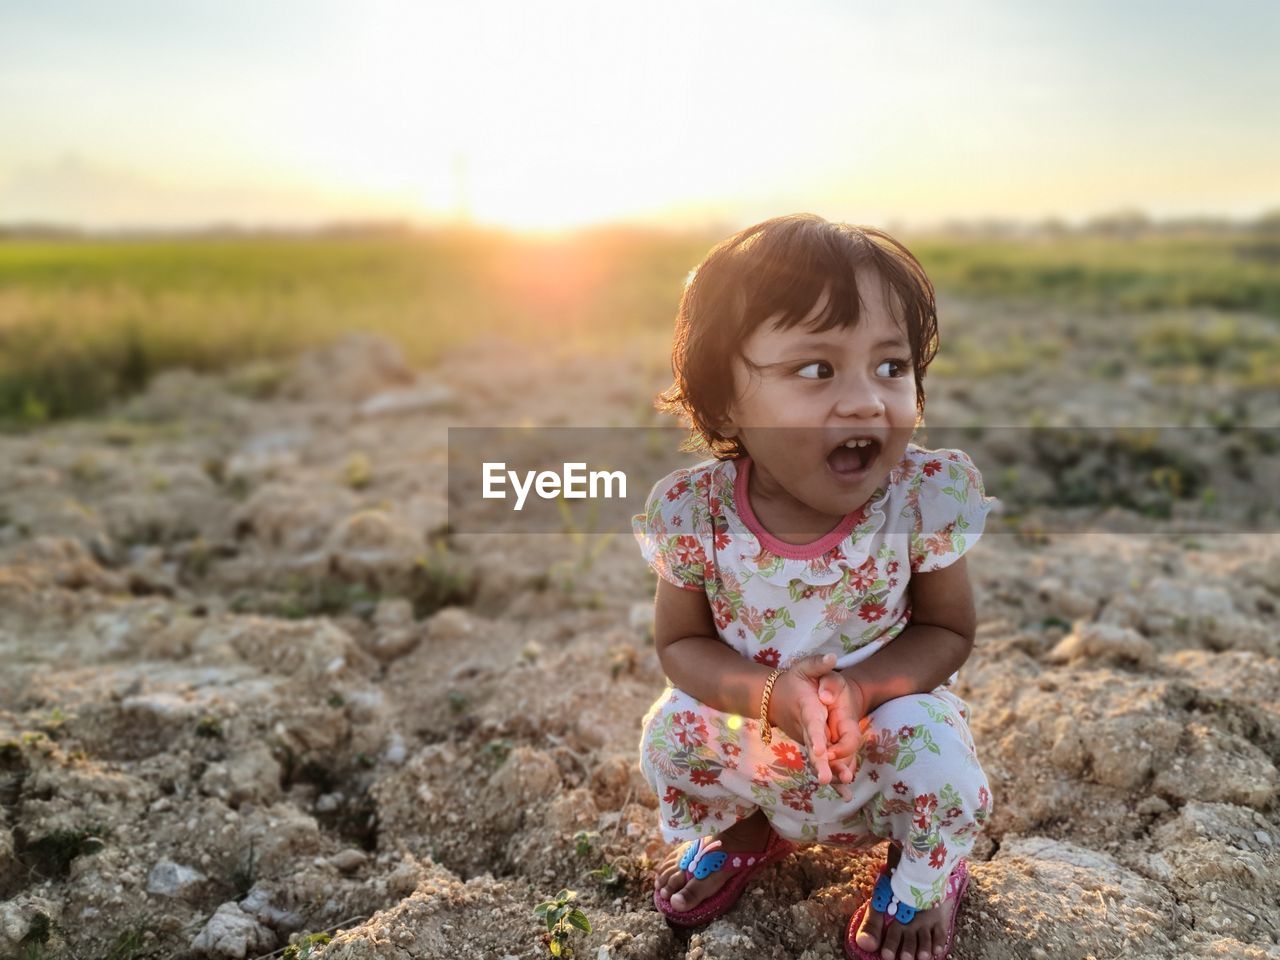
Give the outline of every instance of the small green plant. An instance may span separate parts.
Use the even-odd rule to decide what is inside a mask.
[[[204,715],[197,720],[195,731],[196,736],[208,739],[223,739],[224,733],[219,718],[211,715]]]
[[[589,920],[583,912],[571,902],[577,898],[577,892],[562,888],[553,900],[541,903],[533,910],[536,916],[545,919],[547,931],[541,938],[553,957],[574,958],[574,952],[569,938],[574,927],[590,934],[592,928]]]
[[[600,884],[604,891],[611,895],[616,895],[625,888],[628,880],[627,874],[614,862],[607,862],[602,866],[592,871],[588,874]]]
[[[346,582],[335,577],[328,576],[315,580],[292,579],[285,591],[277,600],[274,607],[260,611],[287,619],[304,619],[322,616],[337,616],[358,612],[362,609],[373,610],[380,598],[380,593],[363,584]]]
[[[485,757],[492,762],[495,768],[502,765],[510,754],[513,744],[511,740],[503,738],[495,738],[487,741],[482,750]]]
[[[327,701],[330,707],[335,709],[343,707],[345,703],[345,698],[339,693],[335,692],[330,694]]]
[[[447,606],[464,606],[470,603],[477,591],[478,585],[474,570],[447,547],[444,537],[434,537],[428,552],[418,557],[411,572],[409,586],[406,596],[412,603],[415,618],[422,619]]]
[[[353,490],[362,490],[368,486],[372,478],[372,468],[368,456],[362,452],[357,451],[349,455],[345,462],[343,469],[343,479],[345,484]]]
[[[451,711],[455,713],[461,713],[468,706],[468,699],[465,694],[460,691],[454,690],[450,690],[447,695],[447,698]]]
[[[141,955],[146,943],[147,925],[132,926],[119,934],[105,955],[104,960],[134,960]]]
[[[599,835],[596,831],[580,831],[575,837],[575,851],[577,856],[582,857],[588,856],[592,850],[592,839],[598,839]]]
[[[294,943],[286,947],[281,955],[283,960],[305,960],[313,956],[317,948],[331,942],[332,938],[328,933],[316,933],[304,935]]]
[[[39,725],[39,729],[43,732],[52,740],[56,741],[62,739],[66,734],[66,725],[68,718],[62,709],[55,706],[48,715]]]

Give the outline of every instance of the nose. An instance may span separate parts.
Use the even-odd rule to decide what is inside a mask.
[[[884,415],[886,408],[882,397],[875,383],[861,376],[852,376],[847,383],[842,384],[836,403],[835,412],[838,417],[864,420],[875,419]]]

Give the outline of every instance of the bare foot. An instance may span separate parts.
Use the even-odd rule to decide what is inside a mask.
[[[747,866],[745,858],[738,869],[732,866],[732,856],[717,870],[700,880],[679,868],[679,863],[690,845],[698,841],[687,841],[676,846],[657,867],[654,888],[670,901],[675,910],[685,912],[692,909],[719,890],[731,877]],[[721,841],[720,851],[727,853],[759,854],[766,848],[771,827],[761,810],[713,837]]]
[[[938,906],[929,910],[917,910],[912,921],[906,925],[896,922],[889,924],[885,934],[885,915],[868,907],[856,936],[856,944],[866,951],[875,953],[878,949],[882,960],[931,960],[942,955],[946,947],[947,932],[951,916],[957,905],[956,899],[944,899]],[[900,846],[891,842],[887,861],[890,868],[896,867],[901,854]]]

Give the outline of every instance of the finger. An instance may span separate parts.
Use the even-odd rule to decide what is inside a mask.
[[[809,756],[812,760],[819,784],[825,784],[831,782],[832,777],[830,768],[825,759],[817,754],[814,748],[809,730],[806,728],[804,736],[804,743]]]
[[[832,758],[847,758],[855,752],[858,739],[856,735],[850,736],[847,718],[842,718],[837,714],[831,714],[828,719],[828,744],[827,757]]]
[[[851,787],[847,781],[840,780],[836,780],[835,789],[841,798],[846,801],[851,801],[853,798],[853,792]]]
[[[803,674],[811,679],[815,679],[832,668],[835,662],[835,657],[831,654],[813,654],[800,659],[792,669]]]
[[[852,789],[850,785],[852,777],[848,761],[832,761],[831,767],[833,775],[832,782],[836,791],[843,799],[848,800],[852,799]]]
[[[824,784],[829,783],[831,779],[831,772],[827,755],[827,746],[824,725],[825,718],[818,715],[818,711],[810,710],[805,712],[806,737],[810,744],[810,754],[813,760],[819,783]]]
[[[855,755],[861,739],[859,727],[848,718],[839,718],[837,722],[837,732],[829,752],[833,755],[843,758]]]

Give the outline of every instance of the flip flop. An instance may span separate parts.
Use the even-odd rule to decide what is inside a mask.
[[[657,888],[654,892],[654,905],[672,925],[683,927],[700,926],[722,915],[734,906],[751,876],[767,864],[782,859],[796,849],[796,844],[783,838],[771,829],[765,849],[757,853],[720,851],[721,842],[705,836],[690,844],[679,864],[680,869],[690,872],[699,880],[724,867],[741,868],[718,891],[691,909],[683,912],[674,909],[669,898],[664,897]]]
[[[909,924],[914,917],[916,909],[898,901],[892,893],[889,880],[893,872],[886,865],[881,867],[872,895],[858,909],[851,918],[845,932],[844,943],[845,956],[850,960],[882,960],[879,950],[872,952],[864,950],[856,942],[856,934],[868,909],[873,909],[886,914],[886,929],[889,922],[896,921]],[[949,956],[953,941],[955,927],[962,899],[967,889],[969,877],[966,859],[960,858],[946,882],[945,900],[955,900],[956,904],[952,911],[941,955],[935,955],[935,960],[946,960]]]

